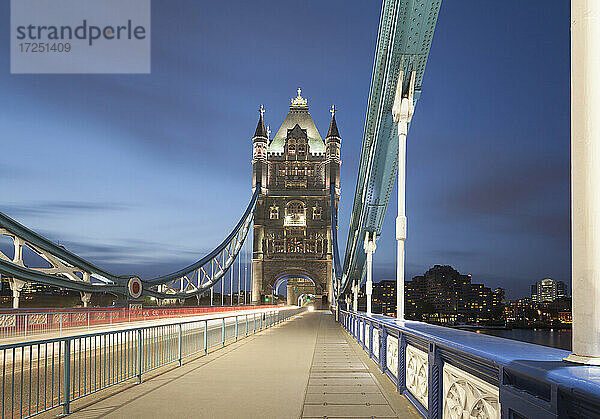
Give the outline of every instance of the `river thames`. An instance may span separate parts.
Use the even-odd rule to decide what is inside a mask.
[[[495,329],[479,329],[474,332],[479,333],[517,340],[571,351],[572,339],[571,329],[513,329],[509,330]]]

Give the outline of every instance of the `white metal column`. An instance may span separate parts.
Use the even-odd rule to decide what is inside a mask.
[[[353,284],[353,311],[356,312],[358,311],[358,295],[359,285],[356,280],[355,280]]]
[[[242,274],[241,264],[242,254],[238,252],[238,286],[237,301],[237,305],[241,304],[240,300],[241,290],[241,272]],[[243,250],[243,244],[244,243],[240,244],[240,252],[244,251]]]
[[[571,0],[571,164],[572,260],[573,353],[566,360],[600,366],[600,0]]]
[[[248,264],[248,239],[249,241],[248,235],[245,242],[245,251],[244,256],[245,260],[244,267],[244,305],[248,305],[247,300],[248,288],[247,284]]]
[[[372,315],[372,289],[373,285],[372,278],[372,267],[373,255],[376,249],[376,232],[371,235],[367,232],[365,236],[364,247],[366,254],[366,293],[367,315]]]
[[[210,287],[210,306],[213,306],[214,302],[214,285]],[[215,261],[211,260],[211,276],[210,280],[213,281],[214,281],[214,262]]]
[[[414,110],[413,98],[415,77],[414,70],[411,74],[408,96],[403,97],[402,92],[403,76],[403,72],[400,72],[397,86],[395,99],[392,111],[394,120],[397,124],[398,140],[399,144],[398,155],[398,211],[396,221],[397,261],[397,283],[396,287],[397,301],[397,319],[404,320],[404,270],[405,242],[407,235],[407,221],[405,213],[405,209],[406,140],[408,129],[408,125],[411,121]]]
[[[19,308],[20,300],[20,296],[26,282],[18,279],[9,279],[9,284],[12,291],[13,297],[13,308],[15,309]],[[25,266],[23,262],[23,242],[20,238],[16,237],[13,240],[14,248],[13,263],[19,266]]]

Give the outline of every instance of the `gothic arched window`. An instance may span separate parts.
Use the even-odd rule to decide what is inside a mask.
[[[300,201],[291,201],[286,205],[285,222],[285,226],[306,226],[306,219],[305,208],[304,204]]]

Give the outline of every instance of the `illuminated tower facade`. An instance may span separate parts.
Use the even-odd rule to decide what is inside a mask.
[[[288,113],[278,131],[272,138],[264,122],[264,110],[261,105],[259,120],[253,139],[253,188],[261,188],[255,212],[252,262],[253,266],[253,288],[252,299],[254,304],[261,304],[272,301],[273,296],[281,292],[280,286],[287,285],[287,303],[296,304],[302,295],[313,295],[317,302],[326,305],[332,298],[332,265],[330,187],[334,187],[336,212],[340,194],[340,151],[341,141],[335,117],[335,108],[332,107],[330,126],[325,141],[321,137],[309,112],[308,102],[298,89],[297,97],[292,99]]]

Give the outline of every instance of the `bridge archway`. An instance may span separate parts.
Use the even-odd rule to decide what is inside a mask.
[[[299,273],[285,272],[276,277],[273,287],[273,294],[278,296],[281,285],[286,284],[287,305],[293,305],[298,304],[299,298],[302,295],[310,294],[315,295],[318,287],[314,279],[309,275],[305,273]]]
[[[314,294],[310,293],[303,293],[298,297],[297,304],[300,307],[313,302],[316,302],[316,297]]]

